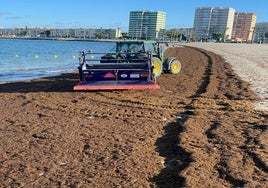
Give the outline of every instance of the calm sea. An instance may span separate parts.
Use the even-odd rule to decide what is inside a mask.
[[[108,42],[95,42],[73,41],[44,40],[32,40],[10,39],[0,39],[0,83],[25,80],[36,78],[59,75],[59,74],[68,72],[72,72],[77,69],[78,63],[79,51],[87,50],[91,49],[95,52],[110,52],[114,47],[116,43]]]

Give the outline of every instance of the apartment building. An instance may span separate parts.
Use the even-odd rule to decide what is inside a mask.
[[[235,11],[233,8],[211,7],[203,7],[201,8],[196,8],[195,11],[194,23],[193,27],[194,31],[194,37],[198,39],[204,39],[202,40],[212,39],[213,32],[214,33],[220,33],[224,36],[223,40],[227,39],[231,39]]]
[[[233,26],[232,37],[230,37],[234,40],[248,41],[252,41],[253,38],[254,30],[256,23],[256,14],[254,13],[241,13],[237,12],[239,13],[235,13]]]
[[[155,39],[159,37],[160,37],[160,31],[164,29],[165,29],[166,15],[166,13],[161,11],[132,11],[130,12],[129,23],[129,37],[133,39]]]
[[[257,23],[254,30],[254,42],[261,43],[268,43],[268,37],[266,37],[268,33],[268,22],[259,22],[261,23]]]
[[[0,37],[24,37],[37,38],[41,37],[54,38],[73,38],[94,39],[98,38],[107,39],[116,39],[121,37],[121,31],[118,27],[118,29],[101,29],[103,28],[97,29],[90,29],[92,28],[87,29],[83,28],[73,29],[62,29],[42,28],[31,28],[24,27],[20,28],[8,29],[0,28]]]

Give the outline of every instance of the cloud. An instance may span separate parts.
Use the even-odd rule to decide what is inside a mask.
[[[6,19],[13,20],[23,19],[23,17],[19,16],[17,16],[9,12],[0,11],[0,16],[5,16]]]
[[[64,29],[75,28],[79,28],[81,27],[81,23],[76,21],[74,22],[66,22],[57,21],[49,23],[43,25],[44,27],[53,28],[59,28],[63,29],[66,28]]]
[[[5,12],[0,11],[0,16],[10,15],[9,14],[11,13]]]
[[[11,17],[7,17],[7,19],[13,20],[24,19],[22,17],[18,16],[9,16]]]

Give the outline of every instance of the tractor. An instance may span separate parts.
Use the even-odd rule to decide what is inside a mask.
[[[116,49],[111,53],[96,53],[90,50],[86,52],[82,50],[80,53],[78,71],[79,69],[79,83],[73,88],[77,91],[82,90],[114,90],[137,89],[157,89],[161,87],[156,84],[156,77],[160,76],[162,72],[169,72],[175,74],[179,73],[181,69],[181,65],[179,61],[173,57],[164,58],[164,54],[165,50],[163,45],[155,41],[135,40],[125,40],[116,42]]]

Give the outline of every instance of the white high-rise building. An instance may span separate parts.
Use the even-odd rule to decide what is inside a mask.
[[[231,39],[235,10],[232,8],[211,7],[210,7],[206,7],[202,8],[196,8],[195,12],[194,23],[194,36],[199,39],[205,39],[203,40],[211,39],[214,32],[215,33],[219,33],[223,35],[224,39],[223,40],[227,39]]]
[[[130,12],[129,23],[129,37],[134,39],[154,39],[158,38],[161,30],[166,28],[165,27],[166,17],[166,13],[161,11],[132,11]]]

